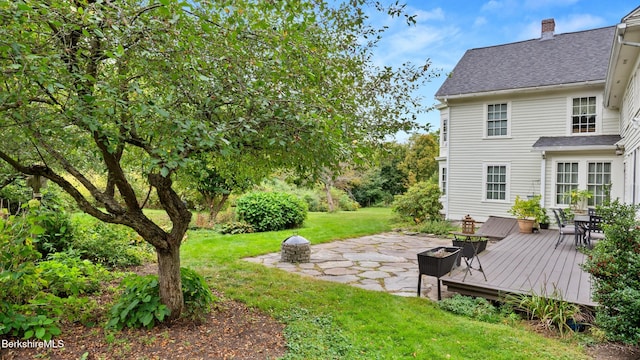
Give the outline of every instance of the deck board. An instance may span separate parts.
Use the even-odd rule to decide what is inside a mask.
[[[501,293],[528,293],[532,291],[540,295],[545,293],[550,296],[556,289],[565,300],[582,305],[597,306],[591,299],[592,290],[590,275],[581,269],[580,264],[584,262],[585,256],[582,252],[576,250],[572,239],[569,235],[558,248],[554,249],[558,234],[557,230],[542,230],[535,234],[526,234],[514,233],[501,240],[490,245],[479,257],[488,281],[477,271],[472,271],[472,275],[468,275],[463,282],[464,267],[458,269],[450,276],[445,276],[441,278],[444,285],[448,286],[449,291],[459,292],[468,295],[482,296],[488,298],[499,299]]]

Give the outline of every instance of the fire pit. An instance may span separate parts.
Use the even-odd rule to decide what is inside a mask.
[[[284,262],[298,263],[303,262],[310,262],[310,255],[311,251],[310,246],[310,242],[305,238],[298,235],[293,235],[283,241],[281,247],[281,261]]]

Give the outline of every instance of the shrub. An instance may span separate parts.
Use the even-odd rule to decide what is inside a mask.
[[[285,193],[273,192],[254,192],[243,196],[237,200],[237,213],[240,219],[252,225],[256,232],[281,230],[293,228],[301,226],[307,215],[307,207],[305,203],[293,195]]]
[[[121,284],[124,288],[123,292],[109,312],[108,328],[115,328],[119,330],[125,327],[135,328],[140,327],[152,328],[157,321],[163,321],[170,312],[166,306],[161,303],[159,293],[159,285],[157,275],[151,275],[141,276],[133,274],[124,279]]]
[[[442,208],[440,201],[440,191],[438,185],[434,183],[424,182],[419,182],[409,188],[405,194],[396,196],[393,205],[393,210],[403,216],[408,217],[417,223],[420,223],[426,220],[436,220],[441,219],[440,211]]]
[[[122,281],[123,292],[109,312],[108,328],[115,328],[119,330],[125,327],[135,328],[140,327],[152,328],[158,322],[162,322],[170,313],[166,306],[160,302],[158,276],[152,275],[140,276],[132,273]],[[194,271],[186,268],[180,268],[181,274],[182,288],[185,306],[184,315],[192,318],[199,319],[209,312],[214,299],[204,279]]]
[[[209,288],[204,278],[193,270],[186,268],[181,268],[181,279],[185,308],[183,312],[183,316],[199,320],[203,319],[205,315],[209,313],[212,305],[214,301],[214,297]]]
[[[453,297],[441,300],[438,303],[441,309],[469,318],[492,323],[500,323],[505,317],[496,307],[487,300],[483,298],[476,298],[455,294]]]
[[[360,204],[356,201],[351,198],[345,191],[333,189],[332,191],[332,195],[334,198],[334,200],[337,199],[337,204],[340,210],[347,211],[355,211],[360,208]]]
[[[602,328],[610,340],[624,342],[630,344],[640,344],[640,277],[640,229],[634,215],[640,207],[636,205],[625,205],[616,200],[609,205],[596,210],[603,218],[605,238],[596,243],[582,267],[593,276],[593,300],[600,304],[596,310],[596,324]]]
[[[82,294],[95,292],[99,290],[101,283],[110,279],[112,275],[100,265],[93,264],[88,260],[81,260],[77,253],[58,252],[49,256],[49,260],[40,262],[36,266],[40,277],[47,282],[46,289],[54,295],[63,297],[76,296]]]
[[[229,223],[222,224],[219,229],[219,232],[223,234],[232,234],[253,233],[254,230],[252,225],[245,222],[227,222]]]
[[[424,233],[438,235],[444,235],[448,234],[457,228],[450,222],[446,220],[427,220],[419,225],[419,232]]]
[[[45,257],[49,254],[54,252],[63,251],[70,247],[74,235],[73,228],[70,217],[63,207],[51,201],[31,210],[39,218],[38,223],[44,230],[43,234],[38,234],[36,246],[38,251]]]
[[[74,224],[76,228],[76,235],[71,245],[76,250],[80,253],[81,258],[89,260],[94,263],[103,265],[112,268],[119,268],[131,266],[141,265],[144,261],[152,259],[153,252],[149,245],[142,241],[133,230],[121,225],[108,224],[95,220],[83,217],[74,219]]]

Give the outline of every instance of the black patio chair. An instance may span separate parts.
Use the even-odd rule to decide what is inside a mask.
[[[589,220],[589,224],[586,230],[585,240],[588,247],[591,247],[591,240],[601,240],[605,238],[605,235],[602,226],[602,217],[597,215],[590,215]]]
[[[574,225],[566,223],[566,217],[562,209],[552,209],[558,227],[559,235],[558,239],[555,245],[554,249],[558,247],[560,243],[564,240],[565,235],[571,235],[576,236],[576,229]],[[579,231],[579,234],[583,234],[582,231]]]

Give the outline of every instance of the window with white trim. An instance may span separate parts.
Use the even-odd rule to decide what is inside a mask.
[[[489,104],[487,107],[487,131],[486,133],[487,137],[504,136],[508,135],[508,106],[506,102],[502,104]]]
[[[587,183],[587,188],[593,196],[588,201],[588,206],[594,206],[603,205],[609,198],[609,187],[611,183],[611,162],[588,162]]]
[[[570,190],[578,190],[578,162],[558,162],[556,166],[556,204],[561,205],[570,205],[571,201],[570,196]]]
[[[507,165],[486,165],[485,190],[485,196],[486,200],[506,200],[507,178]]]
[[[442,140],[442,144],[445,145],[447,144],[448,136],[448,119],[443,119],[442,124],[442,132],[441,136]]]
[[[443,167],[441,171],[441,191],[442,195],[446,195],[447,176],[447,168],[445,167]]]
[[[596,96],[588,97],[573,98],[572,109],[572,133],[591,133],[596,132]]]

